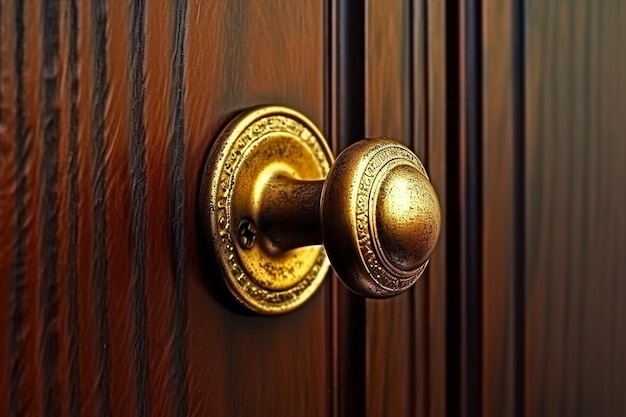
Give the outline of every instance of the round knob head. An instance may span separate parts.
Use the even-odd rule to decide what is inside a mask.
[[[339,155],[327,176],[322,194],[321,213],[324,245],[331,263],[344,283],[352,290],[364,296],[381,298],[395,295],[411,287],[422,274],[439,236],[441,218],[439,205],[436,194],[420,161],[409,149],[393,141],[385,139],[368,139],[350,146]]]

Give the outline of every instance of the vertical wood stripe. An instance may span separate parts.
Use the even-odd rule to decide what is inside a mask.
[[[44,101],[42,114],[43,136],[43,150],[45,156],[42,160],[42,177],[43,195],[41,209],[43,213],[42,220],[43,239],[41,243],[43,268],[40,301],[43,315],[42,338],[43,347],[42,364],[44,381],[43,396],[44,413],[48,416],[55,416],[59,414],[58,392],[54,382],[58,364],[58,338],[57,323],[59,311],[56,279],[58,254],[57,229],[58,225],[58,202],[57,189],[58,183],[59,130],[58,80],[59,70],[58,66],[59,54],[59,5],[57,0],[46,0],[43,5],[43,27],[42,38],[43,50],[42,85]]]
[[[447,226],[451,233],[447,240],[448,273],[446,309],[447,369],[447,397],[458,399],[448,403],[448,412],[454,415],[480,415],[482,411],[481,399],[482,307],[482,166],[482,93],[481,1],[470,1],[462,3],[448,2],[446,13],[446,83],[446,98],[448,106],[446,173],[448,180],[446,184],[447,192]]]
[[[67,264],[69,265],[67,287],[67,293],[68,311],[67,322],[69,342],[67,357],[69,365],[69,416],[76,417],[80,415],[81,407],[80,386],[81,378],[78,360],[79,335],[78,288],[78,246],[79,190],[79,167],[78,160],[79,152],[78,133],[79,123],[78,98],[79,91],[78,70],[78,40],[79,36],[78,19],[78,0],[70,0],[69,5],[67,26],[69,26],[68,75],[68,80],[70,107],[70,116],[68,158],[69,162],[68,173],[69,191],[68,228],[67,232],[69,241]]]
[[[101,396],[98,383],[99,369],[98,325],[94,300],[94,254],[95,240],[101,238],[94,235],[96,221],[95,216],[93,186],[94,161],[92,132],[93,122],[93,94],[95,83],[93,77],[94,60],[93,43],[92,5],[88,2],[81,2],[77,0],[76,17],[77,32],[76,37],[77,58],[76,67],[77,94],[76,99],[77,123],[77,147],[75,156],[77,173],[77,239],[76,258],[78,280],[76,297],[78,324],[78,372],[80,376],[80,406],[76,405],[80,413],[96,416],[100,415]],[[87,346],[87,349],[81,349],[80,346]],[[86,380],[91,382],[87,387]]]
[[[13,21],[8,2],[0,1],[0,124],[2,131],[0,139],[0,253],[6,254],[0,258],[0,276],[4,277],[0,282],[0,341],[0,357],[4,358],[6,371],[0,373],[0,412],[10,417],[9,408],[9,400],[10,392],[9,385],[11,364],[8,350],[10,339],[10,324],[11,316],[12,254],[14,218],[14,200],[9,190],[13,181],[14,175],[13,171],[14,157],[13,152],[15,140],[12,129],[7,122],[13,119],[11,111],[14,107],[14,102],[11,98],[11,83],[13,71],[11,64],[11,59],[7,54],[12,54],[13,47],[9,53],[7,44],[12,44],[10,37],[12,31],[7,29],[12,25],[6,23]]]
[[[133,1],[131,8],[131,71],[131,112],[130,165],[131,189],[133,256],[134,304],[134,318],[133,355],[135,370],[136,396],[136,417],[147,417],[149,410],[149,399],[147,390],[148,372],[148,357],[149,351],[147,334],[146,291],[146,145],[146,132],[144,119],[145,103],[145,79],[144,75],[145,49],[145,5],[143,0]]]
[[[94,221],[94,227],[93,231],[94,243],[92,259],[93,265],[93,296],[95,300],[94,305],[97,323],[97,349],[98,371],[97,382],[99,401],[99,417],[107,417],[111,416],[110,371],[111,364],[110,353],[110,329],[107,309],[108,279],[107,243],[106,194],[105,183],[106,179],[105,130],[105,115],[108,84],[107,68],[108,64],[106,55],[107,47],[107,4],[104,0],[92,2],[93,70],[92,116],[92,126],[91,131],[93,168],[92,177]]]
[[[328,53],[328,70],[327,112],[326,119],[330,138],[335,155],[355,141],[364,136],[365,112],[364,86],[365,68],[364,31],[365,3],[330,0],[327,6],[327,17],[332,33]],[[332,412],[334,417],[366,414],[366,333],[365,300],[348,290],[334,273],[330,290],[331,304],[331,333],[333,365],[333,397]],[[350,401],[355,397],[358,401]]]
[[[483,123],[482,136],[482,215],[484,219],[482,229],[482,259],[481,284],[482,288],[481,393],[482,411],[484,416],[510,417],[514,415],[515,378],[514,373],[515,293],[515,243],[516,239],[514,227],[515,203],[514,176],[515,164],[513,123],[514,79],[512,70],[513,14],[513,4],[509,1],[482,0],[482,58],[483,66],[481,71],[483,103],[482,119]]]
[[[427,69],[427,45],[425,38],[427,32],[426,19],[426,3],[415,0],[410,0],[407,5],[408,31],[408,53],[409,113],[407,119],[410,131],[411,146],[428,171],[428,137],[427,110],[425,104],[428,100]],[[410,338],[411,366],[412,379],[414,387],[410,396],[409,412],[413,415],[428,415],[430,407],[428,389],[430,374],[428,366],[429,344],[425,343],[429,329],[428,322],[429,311],[427,297],[431,282],[423,280],[422,284],[414,289],[411,294],[410,311],[410,328],[413,333]],[[431,276],[430,269],[421,278],[426,278]]]
[[[171,241],[171,227],[168,221],[171,217],[170,170],[171,153],[168,129],[170,108],[171,76],[171,51],[172,25],[173,17],[170,12],[172,8],[170,2],[144,3],[144,19],[143,26],[145,41],[143,65],[145,100],[143,115],[145,126],[146,168],[145,179],[146,197],[145,214],[146,240],[145,278],[148,357],[148,385],[146,389],[148,397],[148,416],[159,417],[164,414],[170,416],[174,415],[173,388],[171,374],[171,343],[170,316],[172,311],[171,300],[173,255]]]
[[[464,84],[462,137],[462,157],[463,175],[461,180],[464,194],[463,203],[463,250],[461,259],[464,267],[463,286],[464,295],[463,306],[464,321],[463,326],[463,367],[465,371],[464,384],[464,415],[482,414],[483,410],[481,386],[482,378],[482,276],[483,272],[482,251],[483,237],[482,233],[483,221],[483,179],[482,175],[483,151],[483,125],[482,40],[481,36],[482,26],[482,0],[471,0],[466,2],[463,11],[464,59],[462,76]]]
[[[110,390],[112,415],[134,414],[137,409],[136,399],[137,390],[136,379],[137,367],[133,360],[134,355],[135,319],[135,291],[133,233],[132,180],[130,174],[132,167],[131,144],[132,140],[131,61],[131,45],[129,41],[131,29],[131,6],[118,1],[109,1],[106,8],[107,23],[106,27],[107,91],[107,97],[105,101],[105,131],[104,136],[106,169],[105,190],[105,211],[107,226],[106,250],[108,259],[107,278],[108,293],[106,305],[109,322],[110,345],[108,349],[110,357]]]
[[[417,345],[424,346],[423,359],[418,363],[417,378],[425,387],[418,387],[424,398],[418,404],[414,415],[426,415],[432,417],[442,417],[447,414],[448,401],[446,394],[448,361],[446,337],[449,317],[445,316],[448,308],[446,294],[449,283],[448,265],[457,263],[456,259],[448,258],[447,248],[448,235],[453,240],[457,239],[448,227],[449,216],[448,205],[448,170],[447,161],[448,141],[446,141],[448,104],[446,98],[448,83],[446,76],[446,14],[448,7],[445,0],[417,1],[421,6],[422,19],[415,21],[417,34],[421,35],[420,43],[423,52],[414,58],[422,63],[415,68],[423,72],[423,82],[415,85],[416,93],[423,97],[418,103],[423,103],[415,110],[422,115],[417,121],[422,120],[421,126],[417,126],[418,139],[427,142],[424,146],[427,150],[426,159],[429,176],[438,193],[442,214],[442,226],[438,244],[431,257],[422,298],[418,298],[415,310],[420,309],[424,320],[418,322],[418,326],[424,326],[424,330],[418,333]]]
[[[526,325],[525,314],[527,306],[525,281],[526,267],[526,198],[525,194],[526,172],[526,83],[525,79],[526,57],[526,15],[523,1],[512,2],[511,12],[512,16],[512,127],[513,153],[514,157],[513,166],[513,250],[514,254],[513,265],[513,324],[513,373],[514,377],[513,417],[522,417],[526,415],[525,389],[526,367],[526,357],[525,352],[526,340],[525,333]]]
[[[25,265],[26,215],[25,199],[26,189],[26,170],[30,160],[27,151],[29,137],[25,127],[24,104],[24,50],[25,46],[24,35],[25,30],[24,19],[24,4],[20,1],[14,1],[13,29],[15,34],[14,56],[15,96],[15,196],[15,204],[16,227],[12,250],[11,297],[11,326],[9,338],[9,369],[10,375],[9,416],[21,416],[25,410],[20,398],[23,388],[24,357],[22,353],[24,346],[24,340],[22,336],[24,324],[23,304],[25,287]]]
[[[447,412],[451,415],[481,415],[481,357],[482,351],[481,336],[482,232],[482,100],[481,0],[465,2],[447,1],[445,14],[446,64],[446,101],[448,105],[446,129],[446,200],[448,237],[446,241],[447,272],[446,295],[446,382]]]
[[[170,127],[172,154],[171,153],[172,238],[174,261],[172,304],[172,337],[173,349],[172,362],[174,407],[177,416],[182,417],[188,414],[187,392],[187,356],[186,352],[187,322],[187,287],[185,263],[186,256],[185,235],[185,130],[185,86],[184,81],[185,73],[184,69],[185,59],[185,41],[187,18],[187,0],[177,0],[174,4],[173,44],[171,110]]]
[[[446,286],[446,323],[445,327],[446,351],[446,383],[445,398],[457,400],[446,405],[447,415],[461,415],[461,334],[461,303],[462,299],[461,284],[461,239],[459,234],[461,226],[460,148],[461,120],[460,116],[461,84],[460,70],[461,66],[461,30],[460,26],[461,18],[458,5],[454,1],[444,0],[444,15],[445,29],[439,36],[445,39],[445,75],[446,85],[444,102],[447,108],[446,114],[445,149],[447,218],[446,223],[449,236],[445,241],[446,258],[453,261],[447,263]]]
[[[364,115],[364,137],[391,137],[409,146],[414,143],[414,107],[412,71],[412,21],[410,1],[406,0],[385,1],[366,1],[364,40],[365,48],[364,65]],[[425,284],[421,279],[414,287],[405,293],[386,300],[366,300],[366,395],[366,415],[374,417],[385,415],[408,416],[413,415],[416,404],[414,400],[416,375],[414,352],[416,331],[414,314],[415,292]]]

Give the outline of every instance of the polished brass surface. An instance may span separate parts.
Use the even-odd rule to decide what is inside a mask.
[[[231,122],[217,140],[208,158],[204,174],[200,202],[204,226],[229,289],[243,305],[256,312],[274,314],[290,311],[306,301],[320,285],[329,267],[328,258],[344,283],[355,292],[367,297],[381,298],[395,295],[409,288],[421,276],[438,239],[441,219],[437,196],[419,159],[407,148],[390,139],[365,139],[345,149],[330,168],[332,156],[321,133],[306,117],[288,108],[273,106],[246,112]]]
[[[441,219],[437,196],[419,159],[407,148],[390,139],[365,139],[349,147],[340,154],[327,177],[322,195],[321,214],[324,245],[333,267],[343,282],[354,291],[366,297],[382,298],[396,295],[412,286],[422,274],[438,239]]]
[[[333,158],[322,135],[312,122],[297,112],[283,107],[266,107],[241,114],[228,125],[216,140],[207,159],[201,185],[200,210],[205,231],[229,290],[242,305],[255,312],[267,314],[285,313],[297,307],[307,300],[321,284],[329,268],[329,263],[322,244],[310,246],[310,240],[294,239],[286,235],[284,239],[277,236],[291,228],[302,226],[303,233],[308,225],[301,225],[297,213],[290,217],[272,219],[265,195],[279,198],[297,208],[301,191],[294,190],[283,198],[280,190],[275,190],[275,185],[285,178],[295,180],[320,181],[328,174]],[[292,250],[280,250],[284,245]]]

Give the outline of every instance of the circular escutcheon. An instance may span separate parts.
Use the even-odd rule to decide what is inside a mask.
[[[221,133],[212,147],[206,162],[201,186],[200,211],[204,228],[213,252],[229,290],[238,301],[252,311],[264,314],[280,314],[293,310],[309,299],[321,284],[330,266],[323,245],[307,246],[283,252],[274,251],[259,234],[258,217],[263,190],[270,178],[281,175],[303,180],[323,180],[329,172],[333,157],[321,133],[313,123],[299,112],[283,107],[273,106],[246,111],[234,119]]]

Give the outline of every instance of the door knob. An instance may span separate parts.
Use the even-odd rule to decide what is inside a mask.
[[[290,311],[305,302],[321,284],[331,264],[342,281],[353,291],[365,297],[384,298],[399,294],[413,285],[422,274],[438,239],[440,228],[440,209],[435,191],[421,162],[407,147],[386,138],[362,140],[345,149],[333,163],[333,156],[320,130],[303,115],[289,108],[273,106],[243,112],[226,126],[214,143],[207,159],[201,183],[200,214],[206,239],[229,290],[242,305],[257,313],[276,314]]]

